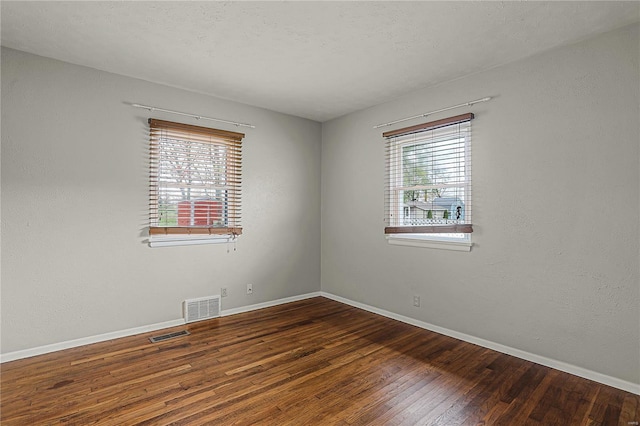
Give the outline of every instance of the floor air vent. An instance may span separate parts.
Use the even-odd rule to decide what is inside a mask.
[[[152,343],[155,343],[163,341],[170,339],[188,335],[190,334],[188,331],[184,330],[180,331],[166,334],[152,337],[149,338]]]
[[[188,323],[213,318],[220,316],[220,296],[211,296],[203,298],[185,300],[184,304],[185,310],[185,322]]]

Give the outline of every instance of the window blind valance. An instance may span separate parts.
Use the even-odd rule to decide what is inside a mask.
[[[213,138],[218,139],[221,141],[227,141],[231,142],[235,141],[239,142],[243,139],[245,135],[241,133],[222,130],[186,124],[154,119],[149,119],[149,123],[151,132],[162,132],[166,135],[181,136],[179,137],[192,138],[195,140],[210,140]]]
[[[469,121],[474,118],[473,112],[464,114],[425,123],[390,131],[383,133],[383,137],[388,138],[402,136],[415,133],[438,129],[439,128]]]

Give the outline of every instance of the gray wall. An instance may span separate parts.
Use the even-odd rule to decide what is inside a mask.
[[[2,244],[2,354],[181,318],[181,300],[218,293],[221,285],[230,289],[223,310],[320,290],[453,330],[640,384],[640,288],[640,164],[638,26],[632,26],[564,48],[412,94],[323,124],[10,50],[2,49]],[[149,249],[143,242],[147,207],[147,112],[127,106],[124,102],[138,102],[256,124],[257,128],[245,130],[244,231],[235,252],[222,245]],[[470,253],[387,245],[383,235],[383,139],[374,124],[490,95],[494,100],[469,108],[477,117],[473,124],[475,246]],[[414,293],[423,297],[420,309],[410,306]],[[244,286],[253,282],[254,296],[245,296]],[[156,113],[156,118],[176,120],[175,116]]]
[[[323,291],[462,333],[640,384],[640,327],[639,294],[640,281],[639,216],[640,169],[639,92],[640,82],[638,26],[633,26],[403,97],[394,101],[324,123],[322,154],[322,286]],[[470,253],[388,245],[383,234],[383,130],[372,130],[373,125],[487,96],[494,96],[493,101],[454,111],[451,116],[468,110],[477,114],[473,124],[474,247]],[[421,295],[422,307],[412,307],[412,294]],[[443,112],[432,119],[448,116]]]
[[[222,300],[224,310],[320,290],[320,179],[321,127],[320,123],[95,70],[2,48],[2,349],[4,353],[182,318],[181,302],[186,298],[219,294],[220,287],[226,286],[230,295]],[[148,194],[147,170],[148,140],[146,119],[151,115],[156,118],[195,123],[193,119],[132,108],[124,102],[140,103],[255,124],[256,128],[244,130],[243,231],[235,251],[226,245],[150,248],[144,244]],[[237,127],[207,122],[210,126],[236,131]],[[254,294],[246,297],[245,284],[253,283]]]

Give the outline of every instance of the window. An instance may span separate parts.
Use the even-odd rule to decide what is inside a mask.
[[[240,218],[241,184],[241,144],[244,134],[165,121],[153,119],[149,119],[150,133],[150,214],[149,233],[153,240],[153,236],[171,236],[175,240],[206,241],[222,237],[233,238],[242,233]]]
[[[470,113],[383,133],[386,145],[385,233],[392,239],[434,241],[471,244],[470,235],[473,230],[471,223],[471,165],[470,124],[474,114]]]

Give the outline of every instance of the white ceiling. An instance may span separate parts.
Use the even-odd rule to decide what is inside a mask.
[[[182,88],[315,120],[320,122],[387,101],[412,91],[506,63],[632,23],[640,21],[640,2],[593,1],[565,2],[169,2],[37,2],[1,1],[1,39],[4,46],[98,69]]]

